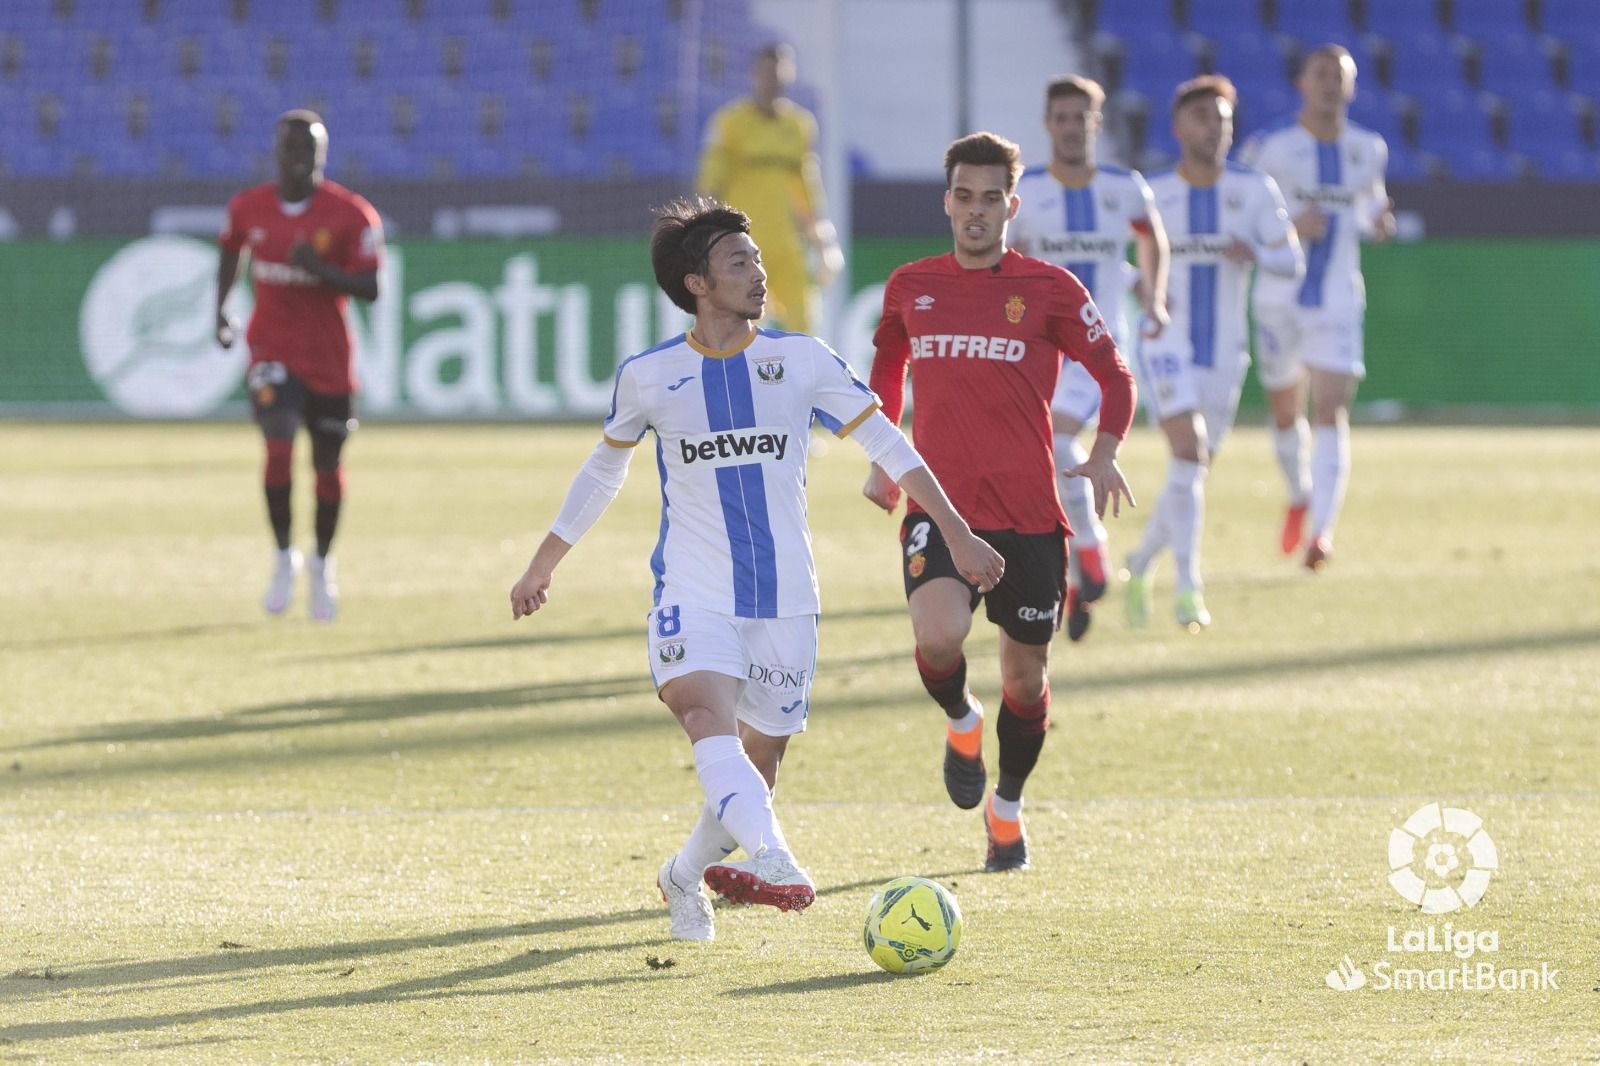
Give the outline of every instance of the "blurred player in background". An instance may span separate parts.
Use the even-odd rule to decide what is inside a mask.
[[[890,421],[900,420],[908,365],[914,391],[913,437],[964,518],[1006,558],[1004,579],[990,592],[961,574],[942,535],[942,525],[912,504],[901,526],[901,561],[916,647],[915,659],[924,687],[947,715],[944,781],[951,800],[965,810],[980,805],[987,780],[981,751],[983,710],[967,686],[964,647],[978,602],[985,599],[987,618],[998,626],[1002,696],[997,721],[999,777],[985,812],[988,871],[1024,869],[1029,861],[1021,819],[1022,787],[1037,762],[1049,721],[1048,661],[1063,594],[1068,527],[1057,492],[1050,412],[1065,354],[1085,366],[1102,391],[1099,434],[1087,460],[1066,474],[1091,481],[1097,513],[1132,496],[1116,462],[1117,449],[1134,416],[1135,386],[1099,311],[1082,284],[1065,269],[1006,249],[1006,226],[1019,209],[1014,189],[1022,168],[1018,146],[987,132],[954,141],[946,153],[946,207],[954,237],[954,251],[899,267],[887,284],[870,380]],[[867,498],[892,513],[900,497],[888,473],[874,465],[863,490]]]
[[[795,51],[784,43],[764,47],[753,60],[753,95],[724,106],[710,119],[697,182],[699,191],[730,204],[750,216],[752,237],[761,248],[768,276],[770,316],[781,329],[809,334],[819,327],[817,286],[825,285],[844,268],[844,260],[832,223],[827,219],[819,159],[816,152],[817,124],[813,114],[784,96],[795,80]],[[816,255],[815,271],[808,263],[808,248]]]
[[[1163,337],[1143,340],[1139,354],[1146,404],[1167,437],[1171,454],[1166,482],[1137,548],[1128,556],[1126,593],[1130,625],[1146,625],[1150,609],[1149,569],[1162,548],[1171,548],[1176,563],[1175,612],[1179,624],[1197,629],[1212,623],[1201,591],[1200,548],[1204,516],[1204,485],[1207,469],[1231,429],[1249,363],[1246,301],[1252,265],[1263,275],[1292,279],[1303,271],[1303,258],[1279,191],[1269,176],[1226,160],[1232,144],[1236,89],[1227,78],[1208,74],[1178,86],[1172,104],[1173,131],[1182,153],[1175,170],[1151,177],[1150,184],[1171,242],[1170,327]]]
[[[1071,75],[1051,82],[1046,89],[1044,125],[1053,146],[1051,163],[1025,170],[1015,190],[1022,203],[1010,228],[1013,247],[1021,253],[1067,268],[1080,280],[1102,312],[1115,342],[1126,351],[1130,342],[1126,312],[1127,246],[1131,239],[1137,247],[1139,301],[1143,309],[1142,333],[1157,338],[1167,323],[1168,243],[1148,187],[1139,173],[1096,163],[1096,140],[1101,128],[1104,91],[1096,81]],[[1091,487],[1086,479],[1061,477],[1059,489],[1071,532],[1066,627],[1070,639],[1080,640],[1090,624],[1089,605],[1103,596],[1107,581],[1106,531],[1092,507]],[[1052,402],[1056,462],[1060,471],[1080,466],[1088,457],[1077,436],[1099,409],[1102,388],[1080,363],[1066,362]]]
[[[662,484],[660,536],[650,564],[655,577],[654,605],[647,615],[647,656],[657,691],[688,735],[704,797],[698,822],[682,848],[662,864],[657,878],[676,939],[711,940],[714,934],[712,910],[701,879],[731,900],[801,910],[814,900],[813,883],[795,862],[773,810],[771,794],[789,738],[805,728],[817,648],[818,592],[806,519],[806,462],[812,421],[853,439],[924,507],[950,544],[957,570],[986,590],[1005,572],[1002,558],[967,528],[918,454],[878,409],[878,401],[828,346],[809,336],[758,329],[766,298],[766,275],[745,215],[713,200],[675,201],[660,212],[651,241],[654,273],[662,290],[695,320],[692,329],[621,364],[602,441],[579,472],[548,536],[510,593],[514,619],[543,606],[555,567],[618,494],[636,443],[653,430]],[[746,861],[725,861],[735,846],[744,848]]]
[[[1269,397],[1277,456],[1288,486],[1289,505],[1279,544],[1284,554],[1292,554],[1309,538],[1303,559],[1305,567],[1318,571],[1331,556],[1334,527],[1343,501],[1350,467],[1348,412],[1360,379],[1365,378],[1363,324],[1366,294],[1360,268],[1360,237],[1383,241],[1395,234],[1395,218],[1384,186],[1388,149],[1382,136],[1348,121],[1348,107],[1355,94],[1356,64],[1347,49],[1331,43],[1307,53],[1296,83],[1304,103],[1294,122],[1253,136],[1240,154],[1243,161],[1266,172],[1280,187],[1307,255],[1303,279],[1263,276],[1255,288],[1258,376]],[[1308,378],[1312,425],[1304,416]]]
[[[349,295],[368,302],[376,300],[383,241],[380,218],[366,199],[323,177],[329,137],[321,118],[311,111],[296,110],[281,116],[274,141],[278,180],[246,190],[230,201],[222,235],[216,299],[216,338],[225,347],[232,345],[238,326],[224,313],[224,303],[237,277],[241,257],[248,249],[255,304],[246,339],[249,350],[247,384],[254,416],[266,440],[265,497],[278,552],[263,607],[275,615],[288,607],[303,557],[291,544],[292,445],[302,423],[309,430],[316,481],[315,554],[309,563],[310,613],[317,621],[333,621],[339,597],[331,551],[343,496],[342,448],[355,423],[353,401],[356,385],[351,338],[343,312]]]

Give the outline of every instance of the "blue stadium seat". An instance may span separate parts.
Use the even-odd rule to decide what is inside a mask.
[[[1574,43],[1568,50],[1568,74],[1570,87],[1575,91],[1591,96],[1600,95],[1600,40],[1585,39]]]
[[[1556,159],[1570,151],[1583,152],[1586,147],[1581,140],[1576,116],[1568,100],[1559,93],[1546,90],[1513,101],[1509,124],[1510,143],[1513,149],[1542,162]]]
[[[1160,106],[1168,101],[1175,86],[1198,73],[1197,60],[1179,33],[1149,31],[1139,37],[1126,41],[1119,89],[1138,92]]]
[[[1264,29],[1261,0],[1204,0],[1199,3],[1190,2],[1188,28],[1210,37],[1223,37],[1245,32],[1258,32]]]
[[[1565,39],[1589,36],[1595,32],[1596,12],[1593,0],[1542,0],[1540,7],[1541,15],[1540,27],[1543,31],[1556,37]]]
[[[1389,144],[1389,157],[1386,177],[1386,181],[1421,181],[1430,177],[1427,158],[1424,154],[1415,151],[1404,145],[1391,140]]]
[[[1600,156],[1588,148],[1563,151],[1537,160],[1540,174],[1545,180],[1562,182],[1600,183]]]
[[[53,0],[5,0],[0,6],[0,32],[26,32],[31,34],[48,26],[65,25],[62,21],[55,17],[53,9]]]
[[[1544,46],[1533,34],[1524,30],[1509,30],[1499,34],[1477,38],[1480,84],[1484,89],[1509,97],[1516,97],[1551,88],[1554,84],[1549,59]]]
[[[1349,21],[1343,3],[1331,3],[1279,4],[1276,28],[1279,32],[1291,35],[1309,47],[1328,42],[1342,43],[1349,46],[1359,35]]]
[[[1389,95],[1374,87],[1359,90],[1350,108],[1349,115],[1353,121],[1381,135],[1392,145],[1402,140],[1400,117],[1394,102]]]
[[[1229,76],[1238,86],[1289,84],[1290,77],[1286,58],[1280,50],[1275,37],[1264,30],[1249,30],[1226,35],[1220,35],[1212,39],[1212,58],[1214,71]]]
[[[1392,88],[1420,98],[1432,98],[1451,91],[1463,88],[1465,84],[1461,60],[1450,40],[1440,32],[1418,34],[1403,42],[1397,42],[1392,59]]]
[[[1524,14],[1525,0],[1453,0],[1451,7],[1452,15],[1451,27],[1454,31],[1476,37],[1481,34],[1524,33],[1530,29]]]
[[[1146,33],[1172,32],[1174,25],[1172,16],[1173,8],[1171,0],[1101,0],[1097,7],[1096,30],[1136,42]]]
[[[1437,21],[1434,4],[1428,0],[1368,0],[1365,6],[1365,30],[1391,40],[1401,41],[1408,40],[1420,34],[1439,32],[1442,28]]]
[[[1240,100],[1235,123],[1235,143],[1241,143],[1250,135],[1263,128],[1276,124],[1297,111],[1299,104],[1298,94],[1286,83],[1279,82],[1269,85],[1239,85]]]

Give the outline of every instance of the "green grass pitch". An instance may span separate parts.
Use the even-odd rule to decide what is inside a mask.
[[[917,684],[897,569],[896,523],[858,497],[865,461],[849,442],[827,441],[812,462],[811,511],[826,606],[810,731],[790,747],[777,807],[820,896],[805,915],[720,907],[714,945],[672,943],[652,880],[688,828],[699,799],[688,746],[648,684],[642,630],[657,509],[654,462],[641,455],[620,500],[559,570],[547,612],[513,625],[506,598],[597,430],[544,426],[363,428],[349,448],[341,620],[327,628],[306,620],[303,591],[284,619],[259,612],[270,549],[258,491],[259,445],[248,425],[8,425],[0,437],[0,1062],[465,1062],[561,1059],[816,1062],[1006,1058],[1022,1061],[1596,1061],[1600,992],[1600,433],[1592,429],[1356,428],[1353,481],[1333,567],[1315,578],[1274,554],[1281,488],[1262,431],[1242,427],[1210,478],[1206,561],[1214,629],[1196,637],[1170,623],[1170,589],[1158,578],[1156,625],[1135,633],[1108,599],[1086,644],[1055,647],[1053,726],[1025,808],[1036,867],[1023,875],[984,876],[979,817],[950,807],[939,780],[942,718]],[[1472,809],[1499,846],[1500,868],[1477,907],[1425,920],[1387,884],[1389,830],[1433,800]],[[938,974],[898,979],[876,971],[860,946],[861,913],[874,885],[900,874],[934,875],[957,892],[967,923],[960,954]],[[1496,966],[1555,968],[1557,989],[1516,991],[1332,990],[1323,977],[1341,962],[1446,967],[1455,957],[1390,953],[1387,935],[1444,924],[1497,934]],[[1110,524],[1116,553],[1132,544],[1163,480],[1160,444],[1141,426],[1124,456],[1144,509]],[[997,703],[994,631],[980,621],[970,648],[975,691]],[[310,535],[305,447],[296,456],[297,540]]]

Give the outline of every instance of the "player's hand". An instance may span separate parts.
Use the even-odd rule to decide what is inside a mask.
[[[830,240],[820,244],[818,250],[819,254],[816,283],[821,287],[826,287],[843,272],[845,265],[844,253],[838,243]]]
[[[514,585],[510,593],[514,621],[535,612],[547,602],[548,590],[552,576],[549,571],[537,569],[532,564]]]
[[[887,512],[893,513],[900,502],[902,491],[899,485],[877,464],[872,464],[862,492],[866,498]]]
[[[959,573],[967,580],[977,585],[980,592],[986,593],[995,587],[1003,577],[1005,566],[1004,558],[987,543],[969,531],[946,540],[952,561]]]
[[[1397,221],[1394,211],[1394,202],[1391,197],[1387,202],[1385,210],[1374,220],[1372,240],[1380,243],[1392,239],[1397,233]]]
[[[215,339],[220,346],[225,349],[230,348],[238,333],[238,324],[236,319],[219,310],[216,317],[215,332]]]
[[[1307,242],[1322,240],[1326,236],[1328,227],[1327,217],[1318,206],[1312,205],[1294,218],[1293,223],[1301,240]]]
[[[1242,265],[1254,262],[1256,256],[1253,246],[1236,236],[1232,236],[1227,246],[1222,253],[1223,257],[1231,262]]]
[[[320,271],[324,264],[311,245],[302,238],[297,237],[288,254],[288,260],[290,264],[314,275],[320,276]]]
[[[1171,321],[1165,301],[1143,300],[1143,313],[1140,326],[1141,335],[1148,339],[1155,339],[1161,336]]]
[[[1120,517],[1120,503],[1124,497],[1132,508],[1137,506],[1130,488],[1114,457],[1104,453],[1097,447],[1083,464],[1061,471],[1064,477],[1087,477],[1092,483],[1096,515],[1103,517],[1109,501],[1114,517]]]

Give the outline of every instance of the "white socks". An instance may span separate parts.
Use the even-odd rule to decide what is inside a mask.
[[[679,852],[669,875],[680,888],[693,889],[699,882],[708,866],[724,858],[738,846],[736,841],[723,827],[716,817],[711,805],[707,803],[702,806],[697,823]]]
[[[1058,433],[1053,437],[1058,474],[1058,489],[1074,541],[1081,547],[1092,547],[1106,542],[1107,532],[1093,508],[1093,486],[1086,477],[1065,478],[1059,475],[1059,470],[1078,466],[1087,461],[1088,454],[1076,437]]]
[[[1308,458],[1311,433],[1307,419],[1300,417],[1288,428],[1279,428],[1273,423],[1271,430],[1276,456],[1287,487],[1290,504],[1294,506],[1305,505],[1312,492],[1312,476]]]
[[[1139,544],[1127,557],[1128,568],[1135,576],[1143,576],[1161,551],[1169,542],[1168,529],[1169,493],[1165,488],[1157,498],[1152,514],[1146,525]]]
[[[707,813],[719,823],[722,830],[753,858],[764,849],[786,856],[790,855],[786,841],[777,823],[766,782],[747,755],[738,736],[722,735],[704,738],[692,746],[697,773],[707,799]],[[711,841],[702,841],[701,854]]]
[[[1309,511],[1309,535],[1313,538],[1330,537],[1343,503],[1350,466],[1348,425],[1319,426],[1314,429],[1311,462],[1311,499]]]
[[[1173,552],[1176,566],[1175,587],[1177,592],[1199,589],[1202,583],[1199,575],[1200,543],[1204,512],[1204,482],[1207,468],[1196,462],[1174,459],[1169,461],[1168,476],[1164,494],[1171,498],[1166,513],[1167,537]]]

